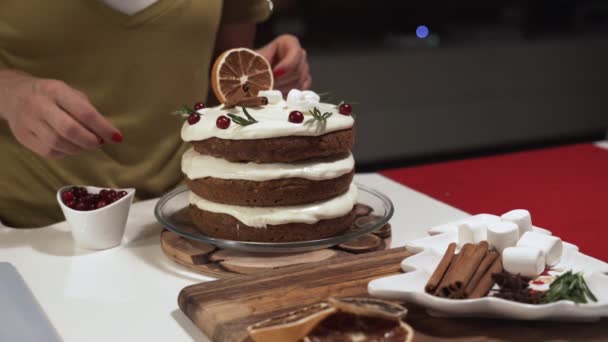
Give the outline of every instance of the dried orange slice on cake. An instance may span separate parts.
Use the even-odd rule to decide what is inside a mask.
[[[216,97],[221,103],[234,102],[241,98],[256,97],[259,90],[269,90],[273,88],[274,81],[271,67],[268,61],[261,55],[249,49],[243,48],[238,48],[225,51],[216,59],[211,72],[211,85]]]

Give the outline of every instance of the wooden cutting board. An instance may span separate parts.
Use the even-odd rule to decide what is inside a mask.
[[[179,307],[211,340],[225,342],[242,341],[247,339],[246,326],[283,312],[290,311],[306,305],[321,301],[331,296],[367,296],[367,284],[370,280],[392,274],[400,273],[400,261],[411,254],[402,247],[388,250],[324,261],[316,264],[302,265],[251,275],[237,276],[225,279],[188,286],[181,291],[178,298]],[[405,304],[409,310],[407,321],[416,331],[415,341],[532,341],[555,340],[582,341],[608,341],[608,320],[604,319],[597,323],[566,323],[532,322],[480,319],[441,319],[428,316],[423,309]]]

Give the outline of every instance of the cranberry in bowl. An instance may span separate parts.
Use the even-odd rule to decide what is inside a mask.
[[[61,187],[57,192],[57,199],[71,231],[76,245],[83,248],[95,250],[107,249],[120,245],[123,237],[130,207],[135,193],[135,189],[113,189],[89,186],[70,186]]]

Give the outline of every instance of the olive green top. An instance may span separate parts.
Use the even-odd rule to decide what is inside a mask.
[[[97,0],[1,0],[0,5],[0,67],[22,70],[37,77],[58,79],[87,94],[94,106],[122,132],[124,139],[121,144],[105,145],[101,149],[58,160],[47,160],[35,154],[16,141],[4,120],[0,120],[0,220],[6,225],[18,227],[36,227],[63,220],[55,195],[58,188],[67,184],[90,185],[117,188],[134,187],[140,199],[159,196],[178,184],[183,178],[180,169],[180,157],[186,147],[180,138],[180,129],[183,119],[169,114],[182,105],[204,100],[208,91],[209,70],[219,23],[262,21],[270,14],[267,0],[159,0],[149,7],[131,16],[122,13]]]

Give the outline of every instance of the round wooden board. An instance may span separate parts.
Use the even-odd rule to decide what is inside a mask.
[[[252,274],[291,266],[317,262],[333,258],[339,258],[344,256],[353,255],[352,251],[337,246],[325,249],[307,252],[278,255],[274,253],[248,253],[221,249],[205,243],[188,239],[168,230],[163,230],[160,235],[161,250],[170,260],[191,270],[209,276],[220,278],[230,277],[239,274]],[[354,251],[358,254],[367,253],[390,248],[390,225],[387,224],[389,233],[384,227],[377,230],[377,235],[382,241],[376,247],[363,251]]]

